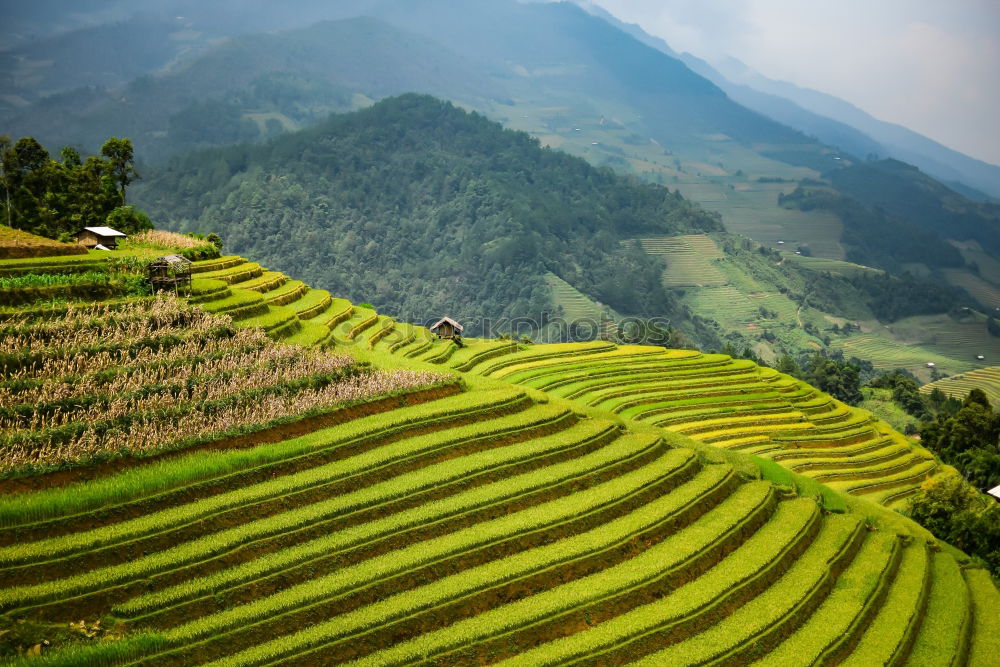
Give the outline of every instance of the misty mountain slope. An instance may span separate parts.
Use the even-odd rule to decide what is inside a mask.
[[[93,150],[105,136],[124,135],[132,137],[139,155],[148,160],[200,145],[229,143],[258,137],[258,132],[245,123],[247,113],[284,113],[297,96],[307,98],[299,110],[303,122],[315,121],[332,111],[350,109],[354,93],[376,98],[416,89],[432,90],[441,95],[471,99],[488,92],[477,73],[444,48],[412,33],[405,33],[373,18],[361,18],[320,23],[305,29],[279,33],[238,36],[178,70],[162,76],[144,76],[133,81],[120,92],[74,91],[45,100],[8,124],[12,135],[35,135],[50,145],[75,144]],[[223,136],[212,136],[201,129],[205,125],[218,128]],[[191,131],[203,141],[190,140]],[[274,89],[275,76],[282,85]]]
[[[647,131],[663,142],[690,142],[696,134],[724,133],[744,143],[808,144],[813,142],[796,131],[731,102],[719,88],[677,60],[646,45],[570,3],[520,3],[479,0],[463,3],[462,12],[455,12],[452,4],[443,0],[389,1],[376,11],[384,19],[427,36],[462,55],[491,61],[506,76],[529,77],[553,96],[568,99],[579,95],[631,106],[643,119]]]
[[[858,157],[864,157],[871,153],[885,153],[883,147],[859,130],[821,115],[809,111],[783,97],[760,92],[748,86],[733,83],[705,61],[689,53],[676,53],[667,42],[644,31],[640,26],[622,21],[599,6],[580,0],[578,4],[585,10],[643,43],[682,62],[690,69],[719,87],[735,102],[788,126],[794,128],[831,146],[839,148]]]
[[[864,133],[883,146],[889,156],[917,165],[936,178],[946,181],[958,181],[994,197],[1000,197],[1000,167],[972,158],[900,125],[879,120],[855,106],[832,95],[764,77],[737,60],[731,59],[718,65],[721,74],[735,83],[743,84],[759,91],[786,98],[805,109],[849,125]]]
[[[165,75],[140,78],[122,90],[111,91],[103,104],[92,100],[76,109],[71,123],[53,116],[74,97],[69,93],[39,105],[9,122],[11,134],[34,134],[48,144],[72,143],[89,148],[112,125],[130,133],[149,158],[186,147],[170,145],[168,116],[198,101],[227,98],[242,114],[275,112],[244,91],[261,74],[278,71],[315,76],[353,92],[376,98],[411,90],[444,96],[488,111],[486,101],[528,95],[542,105],[590,106],[598,116],[623,112],[643,119],[641,132],[669,145],[699,144],[699,136],[726,135],[746,145],[809,145],[807,152],[820,152],[817,144],[799,133],[730,101],[720,89],[678,61],[635,40],[570,4],[523,4],[505,1],[464,3],[458,12],[452,3],[425,0],[417,2],[388,2],[371,11],[397,28],[395,32],[371,19],[357,18],[284,32],[238,36],[195,61]],[[327,104],[323,111],[343,109],[335,104]]]
[[[4,94],[0,97],[0,113],[8,114],[21,105],[37,101],[48,94],[82,86],[117,86],[164,66],[185,50],[189,37],[179,34],[181,26],[176,22],[137,18],[126,21],[84,28],[30,43],[14,50],[0,53],[0,86]]]
[[[483,318],[541,317],[552,310],[551,293],[543,277],[550,271],[583,292],[624,314],[668,316],[677,306],[661,285],[662,261],[619,243],[626,238],[721,229],[718,220],[667,190],[593,168],[583,160],[540,147],[534,139],[430,97],[409,95],[385,100],[368,109],[333,118],[312,129],[280,137],[266,144],[204,151],[176,160],[135,191],[137,201],[165,226],[188,231],[211,229],[223,235],[229,251],[258,257],[276,270],[287,270],[338,295],[371,302],[385,312],[416,322],[445,313],[464,317],[474,335]]]
[[[955,188],[968,187],[962,194],[982,200],[983,193],[1000,198],[1000,166],[989,164],[948,148],[926,137],[899,125],[878,120],[850,103],[828,94],[765,77],[735,58],[729,58],[713,66],[690,53],[678,54],[663,40],[648,34],[639,26],[621,21],[603,9],[589,2],[578,0],[579,5],[646,44],[682,61],[694,71],[716,84],[738,103],[817,138],[827,144],[861,157],[871,154],[893,157],[917,165],[935,177],[949,183],[955,182]]]

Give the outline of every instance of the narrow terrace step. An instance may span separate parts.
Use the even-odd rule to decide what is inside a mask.
[[[841,664],[845,667],[860,667],[877,664],[892,665],[901,665],[906,663],[911,648],[924,617],[930,586],[931,570],[928,545],[919,542],[906,548],[896,577],[880,610],[866,630],[856,648]]]
[[[260,294],[250,291],[226,288],[230,290],[230,295],[224,298],[207,302],[198,306],[211,313],[225,314],[237,320],[253,317],[266,313],[268,307]]]
[[[842,456],[810,459],[800,463],[788,462],[788,467],[794,471],[804,473],[808,471],[814,473],[862,468],[886,463],[906,457],[911,455],[912,450],[909,446],[894,443],[868,451],[865,451],[849,457]]]
[[[331,303],[328,309],[310,319],[311,322],[324,325],[331,329],[333,329],[343,322],[349,319],[354,313],[354,306],[349,302],[343,299],[332,299]]]
[[[748,426],[744,428],[722,429],[697,434],[696,439],[707,444],[716,444],[724,447],[729,442],[734,440],[757,435],[767,435],[773,439],[775,434],[783,430],[789,430],[794,431],[809,427],[808,422],[783,423],[764,424],[757,426]]]
[[[724,558],[721,563],[698,576],[701,567],[682,559],[693,548],[679,549],[672,537],[628,562],[460,622],[445,629],[373,655],[361,664],[404,665],[432,655],[438,664],[474,664],[516,655],[508,664],[563,664],[575,656],[593,651],[593,642],[599,638],[595,631],[579,631],[592,625],[608,630],[616,618],[628,613],[633,622],[616,624],[632,636],[641,632],[635,620],[656,600],[670,594],[676,604],[671,612],[660,615],[658,635],[689,633],[712,624],[721,609],[735,606],[761,592],[787,568],[810,544],[821,526],[820,513],[811,501],[781,502],[771,520]],[[688,529],[687,539],[693,539],[701,520]],[[713,516],[705,515],[705,529]]]
[[[309,319],[318,315],[322,312],[332,303],[332,298],[327,290],[309,289],[297,299],[288,303],[288,307],[295,311],[299,318],[305,320]]]
[[[260,277],[264,271],[258,263],[241,263],[239,265],[220,270],[206,272],[198,275],[200,278],[220,280],[230,285],[232,285]]]
[[[937,667],[941,665],[964,664],[968,658],[969,636],[973,620],[969,591],[958,565],[952,556],[944,552],[933,553],[933,572],[927,614],[907,661],[912,667]]]
[[[916,465],[898,473],[886,475],[875,480],[857,481],[832,481],[828,483],[830,487],[856,495],[866,495],[903,486],[918,486],[924,480],[935,473],[939,466],[935,460],[931,459],[921,464]]]
[[[205,260],[192,263],[191,272],[201,278],[201,274],[228,269],[246,263],[244,258],[237,256],[224,256],[213,260]]]
[[[832,654],[842,642],[849,644],[851,635],[861,633],[871,617],[877,612],[881,603],[881,597],[895,573],[899,558],[899,546],[896,536],[874,533],[866,538],[857,556],[838,578],[836,586],[805,623],[766,656],[761,657],[754,665],[778,667],[801,664],[819,664],[821,654]]]
[[[452,368],[464,372],[469,371],[477,365],[499,357],[515,353],[519,347],[517,343],[512,341],[497,341],[499,342],[464,348],[457,351],[450,357],[448,365]]]
[[[268,305],[267,313],[247,318],[241,318],[241,324],[245,326],[253,326],[260,327],[273,338],[280,338],[287,334],[298,330],[299,321],[294,310],[286,307]]]
[[[807,474],[814,479],[825,483],[858,480],[866,480],[883,479],[889,476],[909,471],[926,463],[927,459],[909,452],[906,455],[868,466],[853,466],[842,469],[826,471],[821,473],[811,472]]]
[[[287,279],[285,275],[279,272],[265,271],[260,277],[241,283],[239,288],[256,291],[260,293],[264,293],[278,288],[286,283]]]
[[[332,330],[321,324],[316,324],[312,322],[302,322],[300,330],[284,339],[284,342],[306,346],[317,346],[322,344],[328,340],[332,334]]]
[[[650,379],[659,378],[663,383],[679,377],[748,374],[759,374],[758,369],[749,362],[733,362],[729,360],[719,360],[712,357],[685,357],[677,358],[662,354],[643,353],[617,357],[613,359],[599,359],[585,357],[580,361],[563,366],[554,362],[544,366],[532,365],[512,377],[519,383],[534,386],[541,389],[554,390],[569,385],[575,386],[583,381],[594,381],[595,388],[618,386],[636,383],[641,376]],[[631,382],[625,383],[627,377]]]
[[[448,625],[469,615],[472,609],[480,613],[516,598],[550,589],[567,578],[584,576],[603,570],[659,543],[673,532],[671,516],[678,510],[671,493],[620,518],[583,533],[463,571],[432,583],[388,598],[249,649],[228,659],[229,664],[253,664],[265,656],[272,660],[307,660],[319,663],[340,661],[364,656],[382,648],[387,633],[398,641]],[[769,485],[746,484],[713,510],[714,515],[724,517],[716,529],[730,526],[736,540],[748,529],[736,530],[742,516],[754,526],[762,525],[773,512],[774,504]],[[203,635],[179,628],[169,637],[175,641],[190,641]],[[344,571],[346,585],[356,588],[358,577]],[[396,552],[394,565],[398,567],[406,554]],[[325,583],[318,588],[328,593],[337,590]],[[715,532],[710,539],[710,545],[719,542],[719,533]],[[657,535],[657,539],[647,542],[646,534]],[[569,497],[563,500],[573,505],[576,499]],[[256,606],[252,611],[259,614],[262,607]]]
[[[489,376],[504,377],[516,372],[522,364],[533,364],[550,360],[614,350],[616,346],[612,343],[602,342],[594,342],[592,343],[577,343],[546,345],[528,349],[482,365],[475,370],[477,374]]]
[[[782,446],[782,451],[771,458],[776,461],[780,461],[787,466],[794,466],[796,461],[808,462],[813,460],[824,461],[830,461],[839,460],[846,461],[859,456],[864,456],[895,444],[892,439],[883,438],[876,440],[863,440],[859,443],[838,447],[789,449],[790,444],[794,446],[794,441],[790,440],[778,443]],[[907,449],[911,448],[905,445]]]
[[[190,303],[195,303],[199,304],[211,301],[215,301],[221,299],[231,296],[232,293],[227,284],[222,281],[203,279],[192,279],[191,295],[188,299]]]
[[[544,357],[533,359],[521,359],[509,370],[508,381],[524,382],[537,377],[543,377],[551,373],[565,373],[569,374],[599,366],[619,366],[644,360],[648,361],[689,360],[706,358],[699,354],[687,356],[665,355],[663,348],[625,345],[608,350],[603,343],[599,343],[600,347],[580,349],[563,349],[562,352],[577,352],[568,356],[552,357]]]
[[[292,280],[288,280],[278,287],[263,293],[263,298],[269,305],[280,306],[286,305],[297,300],[309,290],[308,285],[301,281]]]
[[[140,596],[122,605],[116,612],[127,617],[142,613],[142,623],[170,626],[262,596],[268,591],[298,583],[296,576],[309,580],[349,564],[546,503],[570,493],[579,493],[638,470],[656,458],[662,450],[650,446],[650,439],[629,435],[617,439],[597,451],[575,459],[466,491],[462,493],[368,522],[272,553],[239,566],[220,571],[210,576],[187,581],[159,592]],[[657,471],[657,488],[663,493],[685,483],[698,473],[700,466],[692,452],[675,452],[686,460],[669,470]]]

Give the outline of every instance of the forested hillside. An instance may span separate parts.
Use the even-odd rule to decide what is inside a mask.
[[[620,241],[638,236],[721,230],[719,220],[667,190],[594,168],[581,159],[540,147],[536,140],[427,96],[405,95],[259,146],[242,146],[200,152],[175,161],[135,191],[137,198],[157,220],[182,231],[218,231],[233,251],[253,255],[280,270],[293,270],[305,280],[352,299],[370,301],[381,310],[415,322],[448,312],[474,323],[479,318],[531,318],[537,322],[554,308],[543,277],[548,271],[623,314],[658,317],[676,312],[676,304],[661,283],[662,261]]]
[[[929,177],[913,166],[897,160],[882,160],[852,166],[846,169],[833,171],[827,176],[838,189],[873,207],[878,207],[942,238],[954,239],[960,241],[976,241],[985,250],[996,256],[1000,251],[1000,204],[972,201]]]

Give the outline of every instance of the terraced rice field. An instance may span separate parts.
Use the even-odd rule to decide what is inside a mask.
[[[786,260],[802,268],[814,271],[824,272],[851,277],[861,274],[879,274],[884,272],[877,269],[844,261],[822,257],[803,256],[790,254],[786,256]]]
[[[943,473],[928,465],[920,450],[869,418],[785,376],[723,356],[608,343],[521,345],[508,341],[467,340],[464,347],[430,338],[427,331],[337,299],[269,306],[262,293],[232,287],[267,275],[235,258],[201,266],[226,280],[198,283],[200,299],[251,322],[279,320],[289,312],[302,328],[287,335],[292,340],[312,325],[328,332],[313,342],[339,347],[381,367],[464,373],[462,382],[353,406],[325,419],[278,426],[266,436],[221,449],[205,448],[70,480],[54,472],[17,485],[0,480],[0,514],[0,614],[16,632],[82,628],[81,641],[38,645],[38,664],[367,664],[657,664],[846,662],[856,664],[990,664],[1000,646],[999,593],[985,573],[935,545],[924,530],[882,507],[840,495],[791,474],[779,486],[753,473],[768,468],[743,452],[793,457],[785,464],[865,498],[888,503],[908,490],[911,477]]]
[[[719,286],[728,284],[726,276],[713,264],[713,260],[723,259],[723,255],[709,237],[702,235],[686,235],[688,236],[643,238],[639,240],[643,250],[649,254],[663,257],[667,264],[663,277],[663,284],[668,287],[699,286]]]
[[[984,279],[974,275],[967,270],[947,269],[942,270],[946,278],[951,284],[964,289],[984,307],[986,308],[986,312],[996,312],[995,308],[1000,308],[1000,288]]]
[[[775,248],[802,245],[808,246],[814,256],[844,260],[844,250],[840,242],[842,223],[836,215],[828,211],[802,211],[786,209],[775,206],[777,192],[789,188],[789,184],[755,184],[753,190],[730,192],[725,201],[705,203],[705,207],[721,214],[727,231],[743,235]],[[785,241],[784,245],[778,246],[779,239]]]
[[[952,473],[938,465],[933,456],[866,412],[849,407],[799,381],[746,361],[688,351],[669,351],[645,346],[618,346],[606,344],[490,348],[486,343],[479,359],[474,344],[464,347],[462,362],[444,360],[452,367],[536,389],[608,414],[648,424],[689,437],[705,445],[767,458],[838,490],[887,504],[899,504],[929,476]]]
[[[901,334],[903,338],[920,340],[923,347],[946,356],[980,366],[1000,361],[1000,339],[989,334],[986,325],[985,319],[978,316],[968,316],[959,321],[943,315],[934,317],[918,317],[902,320],[892,324],[892,332]],[[976,360],[978,356],[985,356],[983,361]]]
[[[595,329],[594,338],[608,339],[614,336],[617,328],[612,315],[609,310],[603,308],[592,300],[565,281],[551,273],[547,273],[544,278],[552,293],[553,301],[556,306],[562,309],[562,316],[568,326],[575,324],[583,331]]]
[[[978,366],[974,359],[964,360],[940,354],[922,346],[898,343],[882,337],[863,335],[846,339],[840,344],[845,356],[861,358],[872,362],[876,369],[892,370],[898,368],[904,368],[917,374],[926,374],[926,363],[934,363],[939,370],[946,373],[966,372]]]
[[[455,396],[420,402],[261,448],[186,458],[183,469],[202,463],[201,473],[176,484],[161,483],[157,495],[118,496],[109,508],[101,495],[111,482],[78,485],[72,511],[61,510],[49,490],[16,504],[0,502],[0,516],[34,511],[35,521],[7,521],[0,530],[0,606],[6,614],[52,624],[112,614],[124,635],[70,649],[63,659],[80,664],[265,664],[274,662],[400,665],[429,660],[448,665],[508,660],[515,664],[611,663],[644,659],[653,664],[689,664],[730,655],[737,662],[800,651],[906,660],[920,647],[978,661],[991,646],[973,627],[973,593],[995,602],[996,592],[984,581],[965,577],[950,556],[936,554],[943,564],[939,580],[926,543],[889,532],[869,532],[858,515],[825,515],[814,500],[781,491],[767,481],[743,481],[730,465],[705,463],[693,452],[653,433],[628,433],[611,421],[581,417],[560,402],[538,403],[514,386],[496,383]],[[799,629],[832,606],[844,630],[817,637]],[[169,478],[182,464],[178,462],[131,474]],[[944,582],[966,595],[945,595],[937,588]]]
[[[693,311],[717,320],[728,326],[740,326],[756,321],[760,317],[759,304],[748,298],[736,288],[729,286],[723,287],[707,287],[686,289],[683,300]]]
[[[993,366],[963,373],[923,385],[919,390],[927,395],[935,389],[939,389],[947,395],[960,399],[964,399],[972,389],[978,388],[984,391],[994,406],[1000,406],[1000,366]]]
[[[274,339],[305,345],[329,343],[336,327],[354,314],[354,307],[344,300],[332,298],[328,291],[313,289],[300,281],[290,280],[281,273],[268,271],[239,257],[232,256],[194,264],[193,301],[209,312],[230,315],[240,326],[261,327]]]

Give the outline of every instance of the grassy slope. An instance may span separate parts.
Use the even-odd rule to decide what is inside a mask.
[[[0,224],[0,259],[11,259],[56,256],[75,254],[86,254],[86,249],[81,246],[62,243],[5,226]]]

